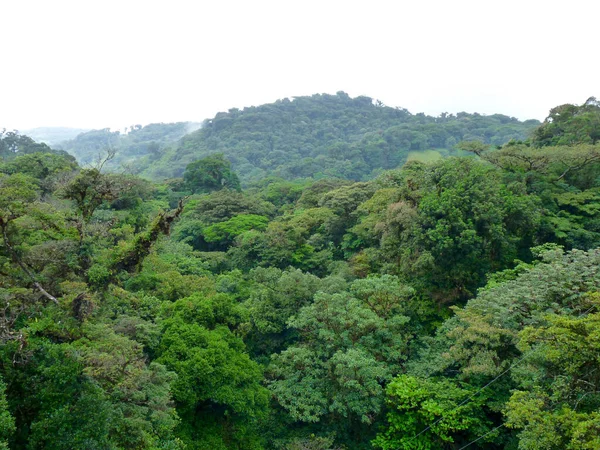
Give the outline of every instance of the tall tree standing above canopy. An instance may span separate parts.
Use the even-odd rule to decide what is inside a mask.
[[[533,144],[539,147],[558,145],[571,145],[581,143],[595,144],[600,141],[600,102],[594,97],[590,97],[583,105],[579,106],[571,104],[566,104],[558,106],[550,110],[549,115],[541,126],[534,131],[533,138]]]
[[[210,192],[226,188],[240,190],[240,182],[238,176],[231,169],[231,163],[225,158],[223,154],[215,154],[189,164],[184,173],[184,179],[192,191],[197,192]]]

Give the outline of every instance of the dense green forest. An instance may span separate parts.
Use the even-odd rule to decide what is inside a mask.
[[[144,126],[136,125],[131,126],[123,132],[119,131],[112,131],[108,128],[97,130],[92,130],[80,133],[72,139],[58,142],[53,147],[64,150],[76,157],[81,166],[94,165],[102,159],[104,152],[108,149],[114,152],[114,157],[106,162],[105,169],[111,171],[126,171],[130,173],[138,173],[147,165],[159,158],[166,148],[176,142],[188,133],[197,129],[201,125],[193,122],[179,122],[175,123],[157,123]],[[40,137],[45,138],[49,134],[40,132]]]
[[[155,180],[181,177],[187,164],[215,153],[223,153],[232,164],[243,185],[258,182],[269,176],[291,179],[336,177],[358,181],[370,180],[384,171],[402,166],[415,152],[418,157],[428,150],[432,156],[455,154],[455,145],[462,140],[478,140],[490,145],[502,145],[512,140],[524,140],[540,123],[535,120],[521,122],[514,118],[498,114],[488,116],[467,113],[443,114],[437,117],[409,113],[406,109],[388,107],[368,97],[352,98],[340,91],[336,96],[326,94],[282,100],[262,106],[230,110],[200,124],[188,123],[136,125],[126,133],[106,129],[89,131],[56,146],[74,155],[82,165],[93,163],[107,146],[116,150],[116,157],[106,165],[106,170],[123,170]]]
[[[275,103],[217,114],[212,120],[205,121],[201,129],[186,136],[141,173],[152,178],[168,178],[181,176],[188,163],[216,152],[223,153],[232,164],[244,184],[261,180],[267,176],[278,176],[286,179],[338,177],[358,181],[368,180],[388,169],[393,169],[405,163],[410,152],[435,149],[446,155],[462,140],[477,140],[494,145],[501,145],[513,139],[522,141],[539,123],[536,119],[524,122],[502,115],[483,116],[478,114],[460,113],[456,115],[446,114],[436,117],[410,113],[405,109],[388,107],[368,97],[351,98],[342,91],[335,95],[326,94],[280,100]]]
[[[162,131],[135,129],[102,147],[89,146],[87,164],[78,165],[68,145],[56,150],[15,132],[2,132],[0,142],[0,449],[248,449],[336,450],[347,449],[600,449],[600,103],[591,97],[585,104],[556,106],[543,123],[519,122],[506,116],[450,115],[433,118],[379,105],[366,98],[341,95],[305,97],[218,115],[197,131],[169,145]],[[115,169],[115,149],[126,142],[133,154],[139,150],[137,173],[154,176],[154,181]],[[432,161],[406,160],[409,152],[436,148],[443,157]],[[157,156],[142,155],[148,142],[157,142]],[[186,127],[172,125],[174,137]]]

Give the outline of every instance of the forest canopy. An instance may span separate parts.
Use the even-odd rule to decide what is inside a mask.
[[[56,146],[76,156],[80,164],[94,163],[99,153],[109,146],[117,151],[117,157],[106,166],[114,170],[121,168],[154,180],[181,177],[188,164],[219,152],[228,160],[244,185],[272,176],[288,179],[312,178],[316,179],[336,177],[360,181],[372,179],[384,170],[400,167],[411,157],[419,157],[425,150],[438,157],[454,154],[456,144],[464,140],[476,140],[496,146],[515,140],[525,140],[540,123],[536,120],[521,121],[501,114],[486,115],[464,113],[452,114],[444,113],[437,117],[411,113],[404,108],[392,108],[365,96],[352,98],[342,91],[335,95],[321,94],[279,100],[275,103],[222,112],[200,124],[188,123],[137,125],[131,127],[124,133],[107,129],[89,131]]]
[[[600,447],[600,270],[600,105],[593,97],[583,104],[554,107],[544,122],[462,113],[434,118],[340,94],[297,98],[220,114],[189,135],[185,123],[134,128],[123,134],[104,130],[85,133],[55,149],[16,132],[0,133],[0,449],[284,449],[309,450],[374,449],[596,449]],[[409,158],[410,151],[437,150],[439,158]],[[126,160],[135,170],[118,169]]]

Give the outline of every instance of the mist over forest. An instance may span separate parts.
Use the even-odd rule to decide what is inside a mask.
[[[600,103],[593,96],[580,104],[556,105],[542,122],[498,114],[446,113],[434,117],[386,105],[367,96],[352,97],[343,92],[281,99],[273,103],[222,112],[202,122],[155,123],[119,129],[42,128],[0,131],[0,449],[189,449],[193,450],[492,449],[600,449]]]

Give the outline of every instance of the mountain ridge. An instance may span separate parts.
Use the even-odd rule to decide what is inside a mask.
[[[486,115],[462,112],[454,114],[443,113],[435,117],[421,113],[413,114],[401,107],[390,107],[368,96],[352,97],[341,91],[334,95],[324,94],[286,98],[262,105],[230,109],[200,123],[186,122],[135,125],[125,134],[108,129],[90,130],[54,146],[73,154],[81,164],[89,164],[108,148],[116,150],[117,156],[105,167],[109,170],[126,170],[154,180],[181,177],[187,164],[212,154],[221,153],[229,160],[245,185],[271,175],[286,179],[335,177],[353,180],[366,180],[377,176],[381,171],[399,167],[407,161],[410,153],[430,151],[444,157],[455,153],[455,145],[461,140],[479,140],[487,144],[499,146],[511,140],[525,140],[540,123],[534,119],[523,121],[501,114]]]

